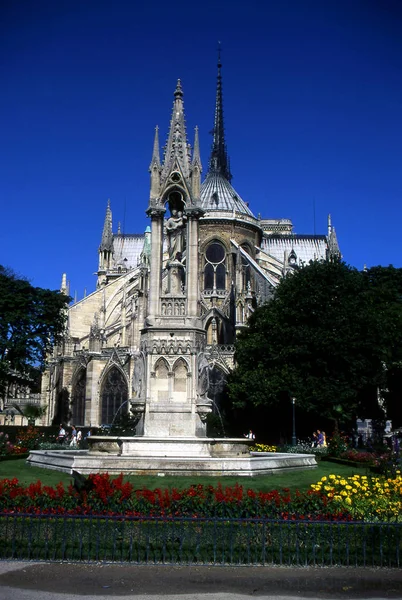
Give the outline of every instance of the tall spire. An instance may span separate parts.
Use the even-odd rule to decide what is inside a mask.
[[[176,88],[174,94],[174,99],[172,115],[167,143],[165,148],[165,152],[162,175],[162,179],[167,177],[176,160],[179,165],[184,177],[189,177],[190,171],[190,146],[187,142],[186,130],[184,113],[183,92],[180,79],[178,79]]]
[[[112,213],[110,205],[110,199],[108,199],[107,207],[103,230],[101,243],[100,247],[100,251],[105,251],[103,250],[111,251],[113,243],[112,222]]]
[[[154,167],[160,168],[160,161],[159,142],[159,138],[158,131],[159,133],[159,128],[157,125],[155,128],[154,144],[153,147],[153,153],[149,169],[150,173]]]
[[[218,51],[218,68],[217,83],[216,100],[214,124],[213,135],[213,141],[209,163],[209,173],[217,173],[222,175],[226,180],[230,182],[232,178],[230,170],[229,162],[225,140],[224,128],[223,109],[222,84],[222,79],[221,70],[222,66],[221,59],[221,50],[219,44]]]
[[[200,155],[199,136],[198,126],[196,126],[195,129],[194,143],[193,154],[192,164],[193,168],[196,164],[199,168],[201,172],[202,169],[201,159]]]

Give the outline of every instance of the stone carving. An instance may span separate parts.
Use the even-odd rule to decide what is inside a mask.
[[[134,366],[132,384],[132,398],[142,398],[144,390],[145,378],[145,363],[144,354],[141,352],[137,352],[133,354]]]
[[[169,261],[177,261],[181,262],[182,256],[185,246],[185,234],[186,216],[180,211],[175,208],[171,208],[171,215],[166,222],[166,231],[168,239],[168,243]]]
[[[208,400],[207,394],[209,387],[209,374],[210,366],[205,353],[201,352],[198,356],[198,378],[197,391],[199,396],[203,399]]]

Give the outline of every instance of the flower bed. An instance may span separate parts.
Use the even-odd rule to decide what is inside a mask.
[[[66,488],[60,483],[55,487],[45,486],[39,481],[26,487],[20,484],[17,479],[5,479],[0,481],[0,513],[40,513],[82,515],[110,515],[206,518],[214,517],[239,519],[248,518],[260,518],[284,520],[329,521],[371,520],[398,521],[402,508],[402,479],[399,473],[394,479],[372,478],[357,475],[345,479],[335,475],[324,477],[308,491],[291,493],[288,489],[259,492],[236,485],[232,487],[194,485],[185,490],[147,489],[134,490],[131,483],[123,481],[123,474],[113,479],[107,474],[97,474],[79,478],[74,486],[70,485]]]
[[[277,452],[277,446],[273,445],[271,445],[258,443],[254,445],[250,448],[251,453],[252,452]]]
[[[340,510],[324,493],[311,490],[292,494],[286,489],[266,493],[246,490],[239,484],[232,487],[194,485],[185,490],[149,489],[134,490],[130,482],[123,482],[123,474],[113,479],[107,474],[95,474],[83,479],[76,488],[71,485],[66,488],[60,483],[55,488],[43,485],[39,481],[24,488],[16,479],[0,481],[0,512],[11,513],[94,514],[144,516],[187,516],[193,518],[204,517],[245,518],[255,517],[262,518],[316,520],[350,520],[349,510]]]
[[[371,477],[356,475],[347,478],[343,478],[334,474],[323,478],[318,483],[311,486],[313,491],[325,494],[328,498],[339,511],[347,510],[353,519],[381,521],[402,521],[402,478],[399,471],[394,478],[376,477]]]

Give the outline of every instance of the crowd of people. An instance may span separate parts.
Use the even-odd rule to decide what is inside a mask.
[[[327,446],[326,435],[324,431],[323,431],[318,430],[313,432],[312,438],[312,442],[311,446],[314,447],[325,447]]]
[[[66,427],[62,424],[60,424],[59,432],[56,437],[56,441],[60,444],[64,445],[65,444],[69,444],[70,447],[79,447],[83,439],[82,430],[77,428],[73,425],[70,426],[71,431],[67,431]],[[91,434],[91,430],[89,430],[86,436],[88,438]]]

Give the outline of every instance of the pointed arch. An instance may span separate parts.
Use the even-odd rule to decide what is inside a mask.
[[[215,309],[209,314],[208,318],[204,321],[205,325],[204,325],[206,333],[208,345],[216,344],[220,345],[233,343],[233,336],[230,324],[227,318],[218,310]]]
[[[159,358],[156,363],[155,366],[155,377],[158,379],[164,379],[168,377],[168,372],[169,374],[170,368],[168,362],[163,358]]]
[[[76,425],[85,425],[85,414],[86,392],[86,375],[87,373],[84,367],[79,368],[74,377],[72,386],[71,403],[72,422]]]
[[[204,246],[203,259],[203,289],[206,291],[226,290],[227,286],[227,259],[228,253],[225,245],[220,239],[212,239]]]
[[[172,383],[171,390],[172,400],[175,402],[186,402],[188,399],[188,374],[189,370],[187,362],[182,358],[180,357],[174,364],[172,372]]]
[[[161,357],[157,361],[155,365],[155,378],[153,388],[154,386],[154,398],[160,401],[168,401],[169,397],[169,378],[170,368],[168,363],[165,359]]]
[[[124,403],[128,401],[128,382],[123,372],[115,365],[108,370],[103,378],[101,385],[101,424],[111,424],[117,412]]]
[[[187,391],[188,365],[184,359],[179,358],[176,362],[173,368],[173,391],[175,392],[184,393],[188,392]]]

